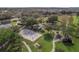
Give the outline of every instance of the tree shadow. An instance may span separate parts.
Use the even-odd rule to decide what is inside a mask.
[[[44,35],[44,39],[47,41],[52,41],[53,39],[53,38],[52,34],[48,33],[47,33],[45,34]]]
[[[72,42],[67,41],[63,41],[63,43],[64,45],[69,47],[74,45],[74,43]]]
[[[55,52],[66,52],[64,50],[60,49],[55,49]]]
[[[65,35],[63,39],[63,41],[62,41],[65,46],[69,46],[69,47],[74,45],[73,40],[72,42],[72,37],[70,35],[66,34]]]

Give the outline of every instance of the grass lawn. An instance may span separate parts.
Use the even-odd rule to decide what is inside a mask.
[[[73,16],[73,24],[77,25],[77,24],[79,21],[79,16]]]
[[[28,52],[28,50],[23,44],[22,47],[22,52]]]
[[[56,42],[56,50],[60,52],[60,51],[69,52],[79,52],[79,38],[73,38],[73,44],[75,45],[71,46],[67,46],[65,45],[61,42]]]
[[[45,33],[42,37],[41,36],[37,42],[38,43],[41,45],[41,51],[46,52],[47,52],[51,51],[53,46],[52,43],[52,37],[50,35],[46,34]]]
[[[26,39],[23,39],[29,46],[31,48],[32,52],[37,52],[37,50],[34,46],[34,43],[36,42],[32,42]],[[23,50],[26,51],[27,53],[27,50]],[[26,47],[26,49],[27,49],[27,48]]]

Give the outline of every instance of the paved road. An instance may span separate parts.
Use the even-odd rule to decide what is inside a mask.
[[[2,24],[1,23],[0,28],[9,28],[13,26],[10,24]]]

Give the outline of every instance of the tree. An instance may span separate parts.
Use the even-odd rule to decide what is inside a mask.
[[[37,24],[37,20],[33,17],[29,17],[23,16],[25,17],[22,17],[21,23],[25,26],[31,26],[35,24]]]
[[[9,52],[7,51],[11,52],[10,51],[14,52],[17,51],[21,51],[22,47],[21,49],[21,38],[18,34],[14,32],[10,29],[0,29],[0,49],[1,53],[2,51],[6,52],[4,51]]]
[[[0,18],[1,20],[10,19],[12,18],[12,13],[7,11],[8,12],[3,12],[0,14]]]
[[[45,29],[50,32],[53,28],[52,29],[52,25],[48,24],[45,24]]]
[[[53,25],[56,24],[57,20],[58,22],[58,17],[56,16],[52,16],[48,18],[48,23],[52,23]]]
[[[61,10],[60,13],[62,14],[66,14],[66,11],[65,10]]]
[[[77,12],[77,16],[79,16],[79,12]]]

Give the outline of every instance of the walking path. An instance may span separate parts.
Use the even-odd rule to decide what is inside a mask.
[[[53,39],[52,44],[53,44],[52,51],[53,53],[55,50],[55,41]]]
[[[33,52],[32,51],[28,44],[24,41],[22,41],[22,42],[28,50],[29,52]]]
[[[52,43],[53,44],[52,51],[53,52],[55,52],[56,45],[54,44],[57,42],[62,41],[63,37],[60,39],[56,39],[56,31],[52,31],[55,33]],[[59,33],[61,32],[60,30]],[[63,36],[63,35],[62,34],[62,36]]]
[[[53,39],[52,44],[53,44],[52,51],[52,52],[56,52],[55,51],[56,46],[55,43],[60,41],[62,40],[57,40]]]

